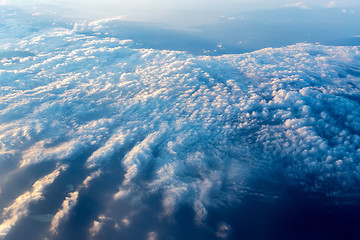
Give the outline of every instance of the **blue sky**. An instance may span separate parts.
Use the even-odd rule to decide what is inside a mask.
[[[64,10],[61,12],[73,16],[77,16],[99,18],[106,16],[114,16],[123,15],[132,20],[159,22],[167,22],[177,18],[178,23],[183,18],[185,22],[189,18],[194,22],[202,23],[207,21],[211,18],[221,15],[230,15],[246,11],[250,11],[262,9],[269,9],[285,7],[314,8],[325,8],[330,7],[347,8],[351,8],[360,6],[359,0],[318,0],[314,1],[308,0],[270,0],[266,1],[262,0],[198,0],[185,0],[181,1],[177,0],[134,0],[130,1],[124,0],[79,0],[75,1],[71,0],[57,0],[53,1],[39,0],[0,0],[0,3],[19,5],[25,6],[28,5],[37,5],[41,4],[61,6]],[[182,13],[181,17],[175,15]]]
[[[358,0],[318,0],[314,1],[308,0],[269,0],[267,1],[261,0],[198,0],[194,1],[190,0],[185,0],[181,1],[177,0],[135,0],[131,1],[121,0],[79,0],[75,1],[67,0],[57,0],[53,1],[39,0],[2,0],[0,3],[21,4],[55,4],[55,3],[66,6],[72,6],[74,7],[90,9],[94,6],[112,8],[112,9],[121,8],[125,10],[130,9],[137,9],[141,10],[145,9],[149,10],[168,9],[184,9],[205,10],[203,9],[212,10],[217,9],[246,11],[250,10],[268,8],[277,8],[292,5],[296,6],[321,7],[337,6],[340,7],[359,6],[360,4]]]

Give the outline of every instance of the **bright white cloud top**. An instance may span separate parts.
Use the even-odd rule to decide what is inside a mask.
[[[131,199],[132,204],[141,206],[142,198],[161,193],[162,199],[162,216],[171,216],[179,204],[187,204],[193,207],[196,224],[201,224],[207,216],[207,208],[236,203],[246,194],[263,194],[272,197],[273,193],[251,188],[249,181],[259,176],[271,177],[274,172],[281,172],[286,180],[309,190],[342,197],[359,193],[360,167],[360,47],[331,47],[304,43],[276,49],[269,48],[247,54],[212,57],[191,55],[183,52],[137,48],[131,40],[118,39],[111,36],[111,26],[120,20],[115,19],[72,25],[41,21],[41,28],[36,24],[40,17],[16,18],[16,11],[2,9],[1,39],[8,42],[0,47],[0,161],[16,160],[20,169],[52,161],[71,165],[86,153],[85,166],[90,169],[102,169],[115,161],[124,168],[124,174],[119,173],[118,193],[112,192],[114,204],[124,199]],[[27,215],[27,206],[42,198],[41,177],[27,193],[30,197],[24,202],[21,194],[4,210],[0,233],[3,238],[18,219]],[[64,221],[78,200],[85,188],[80,184],[76,191],[70,191],[53,220],[51,231],[56,232],[60,221]],[[45,177],[44,187],[50,185],[61,172],[58,167],[51,175]],[[83,183],[86,187],[96,182],[98,175]],[[94,223],[93,232],[100,232],[101,224]],[[219,232],[230,228],[224,222]]]

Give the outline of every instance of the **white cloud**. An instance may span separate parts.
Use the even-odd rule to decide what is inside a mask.
[[[198,200],[194,202],[194,206],[193,207],[195,214],[195,222],[199,225],[201,225],[206,218],[207,216],[207,210],[203,203],[200,201]]]
[[[51,222],[50,232],[54,234],[56,234],[61,221],[68,216],[72,208],[76,205],[78,198],[79,192],[75,191],[75,192],[70,193],[68,197],[64,200],[62,204],[62,208],[56,213]]]
[[[98,149],[89,157],[87,161],[87,165],[89,168],[94,167],[98,165],[103,161],[112,157],[112,156],[116,151],[118,149],[129,142],[134,138],[133,134],[128,131],[127,130],[124,134],[121,130],[117,133],[112,135],[103,146]]]
[[[129,219],[127,218],[123,218],[122,220],[122,224],[123,223],[125,227],[128,227],[131,223]]]
[[[326,6],[327,8],[331,8],[336,7],[336,5],[335,1],[330,1]]]
[[[98,221],[95,220],[93,223],[92,227],[89,229],[90,235],[91,237],[95,237],[101,229],[102,227],[102,223]]]
[[[87,188],[90,182],[101,175],[101,171],[100,170],[92,172],[90,176],[86,177],[82,184],[78,186],[77,190],[68,194],[68,195],[63,202],[61,207],[59,211],[56,213],[52,219],[50,228],[50,232],[53,234],[57,234],[58,233],[58,229],[62,221],[66,220],[66,219],[69,215],[72,209],[76,206],[80,192],[82,189]],[[95,227],[94,232],[98,226],[99,222],[98,224],[94,222]]]
[[[86,166],[100,169],[89,176],[65,200],[53,220],[51,230],[55,232],[77,203],[78,195],[100,174],[107,163],[115,160],[124,167],[125,173],[123,181],[114,197],[114,201],[136,198],[140,200],[131,202],[135,205],[141,204],[141,200],[152,193],[162,193],[163,216],[172,216],[181,202],[192,206],[195,213],[196,221],[200,224],[206,219],[208,208],[239,201],[250,189],[248,179],[252,174],[263,175],[280,168],[287,180],[311,190],[342,194],[356,191],[359,174],[357,161],[360,157],[360,123],[359,104],[353,97],[358,95],[359,83],[358,72],[360,47],[336,47],[308,44],[304,43],[276,49],[269,48],[251,53],[213,57],[207,56],[195,56],[182,52],[148,49],[137,49],[132,42],[112,37],[112,32],[118,31],[115,19],[69,28],[49,28],[42,31],[13,36],[18,41],[9,46],[10,50],[31,53],[29,56],[5,57],[1,68],[0,153],[17,153],[22,157],[18,163],[25,168],[32,164],[38,164],[44,161],[75,161],[85,153],[92,155],[87,159]],[[42,189],[37,191],[35,187],[6,211],[9,215],[1,226],[3,235],[17,222],[19,216],[26,216],[27,203],[41,198]],[[93,232],[100,228],[102,222],[97,218]],[[313,176],[313,184],[307,181],[309,175]],[[85,29],[90,34],[84,35]]]
[[[122,185],[126,185],[130,183],[132,179],[136,176],[141,169],[140,169],[143,165],[147,165],[147,162],[151,160],[151,154],[154,143],[158,140],[161,134],[162,133],[156,132],[149,134],[144,140],[134,147],[131,150],[124,158],[123,163],[126,169],[125,178]]]
[[[41,141],[33,145],[30,149],[26,150],[23,154],[23,158],[21,162],[20,167],[24,167],[24,166],[42,161],[50,159],[58,160],[59,159],[63,159],[69,157],[75,151],[76,147],[76,142],[72,140],[73,141],[66,142],[58,146],[50,148],[44,148],[46,141]]]
[[[99,233],[105,224],[110,222],[114,223],[114,228],[117,230],[121,229],[119,224],[115,222],[115,224],[111,218],[107,217],[104,215],[100,215],[97,220],[94,220],[92,225],[89,230],[90,238],[95,239],[96,239],[96,237]]]
[[[66,171],[67,166],[65,165],[60,166],[51,173],[40,179],[33,184],[32,189],[19,196],[9,207],[5,208],[2,215],[5,220],[0,224],[0,238],[5,237],[14,225],[22,218],[28,215],[28,209],[29,205],[33,203],[42,199],[43,197],[43,192],[45,188],[53,183],[56,178],[60,175],[62,171]]]
[[[303,9],[307,9],[308,7],[308,5],[301,1],[302,2],[293,3],[285,5],[285,7],[295,7]]]
[[[113,197],[115,201],[116,200],[122,199],[130,194],[130,191],[129,190],[125,190],[121,189],[116,193],[115,193]]]
[[[99,177],[102,173],[101,170],[98,170],[93,172],[89,175],[91,176],[86,177],[82,184],[82,185],[79,186],[80,189],[84,188],[88,188],[90,182],[94,180],[94,179]]]

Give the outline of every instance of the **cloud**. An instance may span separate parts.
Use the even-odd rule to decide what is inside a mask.
[[[127,218],[123,218],[122,220],[122,224],[126,227],[128,227],[131,223],[129,219]]]
[[[64,200],[62,204],[62,208],[56,213],[51,222],[50,232],[54,234],[56,234],[59,226],[61,221],[66,217],[68,216],[72,208],[76,205],[78,198],[79,192],[77,191],[70,193],[68,197]]]
[[[94,220],[91,227],[89,228],[89,232],[90,238],[95,239],[96,239],[99,234],[104,226],[105,225],[109,226],[109,225],[113,227],[113,229],[117,231],[124,230],[124,228],[128,228],[131,223],[128,217],[125,217],[118,222],[111,218],[112,217],[108,217],[105,215],[101,215],[99,216],[98,216],[97,220]]]
[[[61,207],[59,211],[55,214],[51,221],[50,231],[53,235],[58,233],[58,229],[62,221],[66,220],[66,219],[69,215],[71,211],[76,205],[78,201],[79,195],[81,190],[84,189],[88,188],[89,183],[96,178],[97,178],[101,175],[101,171],[100,170],[92,172],[90,176],[86,177],[82,184],[78,186],[77,191],[72,192],[68,194],[68,195],[63,202]]]
[[[149,134],[144,140],[134,147],[127,154],[124,158],[123,163],[126,169],[125,178],[123,182],[123,186],[129,184],[132,180],[138,173],[138,172],[142,170],[140,169],[143,165],[147,165],[151,158],[152,151],[153,145],[161,136],[161,132],[156,132]]]
[[[82,185],[79,186],[80,189],[84,188],[88,188],[89,187],[89,183],[95,179],[96,178],[101,177],[99,176],[103,173],[102,172],[101,170],[98,170],[93,172],[88,176],[86,177],[82,184]]]
[[[66,170],[67,166],[65,165],[61,165],[51,173],[40,179],[33,184],[32,189],[19,196],[9,207],[5,208],[2,214],[5,220],[0,224],[0,238],[6,236],[13,226],[22,218],[28,215],[28,209],[29,205],[42,199],[43,197],[43,192],[46,187],[52,184],[55,180],[61,173],[61,172]]]
[[[114,194],[113,198],[115,199],[113,200],[118,200],[123,198],[129,195],[130,193],[130,191],[128,190],[119,189],[119,190],[118,192]]]
[[[326,6],[327,8],[331,8],[336,7],[336,5],[335,1],[330,1]]]
[[[134,137],[134,134],[127,130],[124,134],[120,129],[119,132],[115,134],[112,135],[103,146],[98,149],[88,158],[86,163],[89,168],[91,168],[99,165],[104,161],[105,161],[113,156],[113,155],[118,149],[132,141]]]
[[[105,223],[111,221],[112,221],[112,219],[107,217],[104,215],[100,215],[97,220],[93,221],[93,224],[89,230],[90,236],[92,238],[96,237],[102,228]],[[115,226],[117,224],[116,222]]]
[[[75,141],[71,141],[64,143],[59,146],[58,146],[51,148],[44,148],[44,146],[46,142],[44,141],[40,141],[32,146],[31,148],[25,151],[24,152],[22,161],[20,165],[20,167],[24,167],[24,166],[42,161],[49,159],[63,159],[69,157],[75,151],[76,147],[76,143]]]
[[[103,223],[95,220],[93,223],[92,227],[89,229],[90,235],[92,238],[96,236],[98,234],[102,227]]]
[[[293,3],[285,5],[285,7],[295,7],[303,9],[307,9],[308,7],[308,5],[303,2],[296,2],[298,3]]]
[[[158,238],[158,234],[155,232],[150,232],[149,231],[147,240],[157,240]]]
[[[217,238],[222,239],[228,239],[231,229],[231,228],[227,223],[223,222],[219,224],[216,234]]]
[[[162,217],[172,216],[181,203],[192,207],[198,225],[206,221],[208,209],[239,202],[247,194],[257,193],[249,180],[255,176],[270,176],[272,172],[280,171],[289,183],[308,190],[341,196],[359,191],[357,185],[359,174],[357,160],[360,156],[360,119],[358,95],[359,83],[359,47],[337,47],[303,43],[281,48],[269,48],[246,54],[217,56],[194,56],[184,52],[138,48],[130,41],[117,39],[110,33],[118,31],[115,18],[76,26],[50,27],[24,36],[14,33],[15,42],[7,49],[16,52],[1,59],[4,64],[1,68],[0,152],[17,154],[21,156],[17,163],[24,168],[48,161],[65,161],[72,164],[80,158],[92,173],[66,198],[52,221],[51,231],[55,233],[76,204],[82,191],[97,177],[114,162],[122,166],[125,171],[114,184],[118,184],[119,192],[112,194],[114,202],[137,198],[131,204],[141,204],[151,194],[161,195]],[[1,226],[3,235],[17,222],[19,216],[25,216],[28,202],[41,198],[41,191],[35,187],[5,212],[9,215]],[[101,221],[96,219],[93,232],[101,227]],[[272,193],[262,192],[258,195],[265,196]]]

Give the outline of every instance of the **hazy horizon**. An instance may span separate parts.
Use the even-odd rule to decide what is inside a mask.
[[[184,1],[167,0],[135,0],[131,1],[119,0],[106,0],[102,1],[92,0],[82,0],[78,1],[64,0],[47,1],[43,0],[33,0],[29,1],[21,0],[2,0],[0,4],[7,4],[24,8],[32,7],[39,11],[52,12],[68,17],[76,17],[94,19],[121,16],[125,19],[135,21],[152,22],[166,24],[175,27],[185,27],[216,22],[222,17],[226,17],[230,18],[237,14],[250,11],[267,10],[292,7],[293,8],[308,9],[331,8],[338,8],[346,10],[350,13],[353,10],[360,7],[360,2],[353,0],[337,1],[321,0],[316,2],[308,0],[299,1],[279,0],[264,1],[256,0],[243,0],[239,1],[235,0],[230,0],[220,1],[216,0],[208,1],[202,0],[192,1],[188,0]]]

